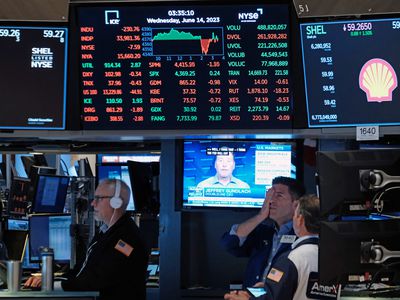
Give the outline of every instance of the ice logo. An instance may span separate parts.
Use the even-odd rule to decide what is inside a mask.
[[[397,76],[393,68],[386,60],[380,59],[375,58],[370,60],[365,63],[361,70],[359,77],[359,83],[360,87],[367,95],[367,102],[375,102],[392,101],[392,94],[393,90],[397,87]]]
[[[120,22],[119,15],[119,11],[117,10],[106,10],[105,13],[105,24],[110,25],[118,25]]]

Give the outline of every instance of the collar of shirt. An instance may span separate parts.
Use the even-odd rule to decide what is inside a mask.
[[[276,231],[279,236],[281,236],[288,233],[292,230],[293,226],[293,221],[291,220],[286,223],[285,223],[281,226],[280,226],[279,231],[276,225],[275,229]]]
[[[300,237],[291,245],[292,249],[296,248],[298,244],[305,240],[309,239],[310,238],[317,238],[318,240],[319,236],[317,235],[308,235]]]
[[[291,232],[293,227],[293,223],[291,219],[290,221],[284,224],[278,229],[276,225],[275,226],[275,233],[273,237],[273,247],[271,253],[272,255],[269,257],[273,257],[277,251],[281,241],[282,237],[283,236]]]
[[[103,223],[99,228],[99,231],[103,233],[105,233],[109,228],[107,224]]]
[[[276,232],[275,233],[273,237],[273,245],[270,258],[271,258],[275,255],[278,250],[282,236],[283,236],[291,232],[293,223],[294,222],[290,221],[281,226],[278,231],[277,227],[275,227]]]
[[[223,184],[219,182],[217,174],[213,176],[212,184],[218,184],[223,186],[227,186],[231,184],[232,184],[236,185],[237,183],[237,178],[233,176],[231,176],[231,178],[229,182],[225,185],[223,185]]]

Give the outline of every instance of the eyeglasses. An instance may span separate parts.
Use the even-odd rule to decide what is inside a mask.
[[[95,195],[93,199],[93,201],[97,202],[96,203],[100,202],[100,200],[107,198],[111,198],[114,196],[105,196]]]

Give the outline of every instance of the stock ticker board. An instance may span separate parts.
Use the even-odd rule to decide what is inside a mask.
[[[0,114],[0,129],[19,129],[52,130],[65,129],[66,90],[67,85],[66,80],[67,69],[68,31],[67,27],[41,26],[6,26],[0,25],[0,47],[1,51],[0,60],[1,71],[0,90],[1,105]]]
[[[290,85],[289,44],[289,10],[287,4],[231,5],[206,5],[176,6],[166,5],[138,6],[126,5],[77,7],[80,55],[80,76],[83,129],[89,130],[174,129],[178,130],[193,129],[287,129],[292,127],[292,104]]]
[[[366,125],[399,125],[399,91],[397,78],[400,73],[400,19],[372,19],[370,20],[350,20],[300,24],[301,33],[306,97],[309,127],[332,127]]]

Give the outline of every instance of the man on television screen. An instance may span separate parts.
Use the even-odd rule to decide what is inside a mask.
[[[216,155],[214,165],[216,171],[215,175],[200,182],[197,186],[197,188],[213,187],[234,188],[250,188],[250,186],[245,182],[233,176],[233,172],[235,168],[235,161],[233,152],[229,150],[229,152]]]

